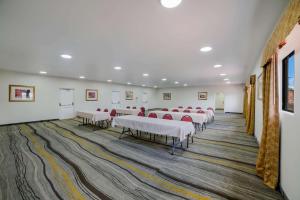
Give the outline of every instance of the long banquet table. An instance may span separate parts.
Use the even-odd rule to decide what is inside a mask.
[[[143,117],[131,115],[124,115],[126,116],[121,116],[113,118],[112,127],[120,126],[123,127],[122,135],[120,137],[126,132],[131,131],[131,129],[155,134],[168,136],[176,138],[178,138],[180,143],[187,139],[187,146],[189,141],[189,137],[194,135],[195,131],[195,129],[192,123],[191,122],[187,122],[171,120],[166,120],[157,118],[153,118]],[[174,141],[172,148],[172,154],[174,154],[174,150],[176,146],[179,143],[175,142]],[[128,131],[125,130],[125,128],[128,128]]]
[[[140,111],[140,109],[128,109],[124,108],[126,109],[116,109],[117,114],[120,115],[138,115],[138,114]]]
[[[179,108],[172,108],[168,110],[173,111],[171,110],[176,109],[180,112],[183,112],[185,110],[189,110],[191,114],[192,113],[196,113],[200,110],[204,111],[207,115],[208,119],[208,121],[212,121],[214,118],[214,111],[205,109],[195,109]]]
[[[94,123],[100,122],[107,121],[111,120],[111,117],[109,112],[93,111],[77,111],[77,116],[83,119],[83,123],[82,125],[88,124],[88,121],[90,121]]]

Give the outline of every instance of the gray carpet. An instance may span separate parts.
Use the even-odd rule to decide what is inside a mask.
[[[121,129],[117,128],[101,129],[94,131],[92,127],[81,127],[78,119],[33,123],[0,127],[0,200],[34,199],[132,199],[236,199],[254,200],[261,199],[282,199],[279,193],[268,188],[263,183],[255,174],[255,163],[258,150],[258,146],[254,138],[245,134],[244,120],[240,114],[225,114],[217,113],[214,122],[208,125],[206,130],[197,133],[189,149],[177,148],[174,156],[170,154],[171,137],[166,145],[165,138],[157,136],[155,142],[149,140],[149,134],[144,133],[140,136],[125,135],[123,139],[118,139]]]

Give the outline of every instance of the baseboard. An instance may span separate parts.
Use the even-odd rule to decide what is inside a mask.
[[[282,195],[284,200],[289,200],[289,199],[281,186],[280,184],[279,186],[279,191]]]
[[[233,114],[241,114],[243,113],[237,112],[226,112],[224,113]]]
[[[45,122],[53,121],[56,120],[60,120],[58,119],[48,119],[46,120],[41,120],[33,121],[21,122],[15,123],[5,124],[1,124],[0,127],[5,126],[20,125],[20,124],[29,123]]]

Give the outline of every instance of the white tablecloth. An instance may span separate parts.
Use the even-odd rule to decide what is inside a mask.
[[[188,113],[178,112],[162,111],[152,111],[148,113],[153,113],[157,114],[158,118],[164,118],[162,117],[166,114],[171,114],[174,120],[176,120],[180,121],[183,116],[188,115],[192,117],[194,123],[198,123],[202,125],[203,123],[207,123],[208,122],[208,118],[207,114],[195,113]]]
[[[155,118],[142,117],[131,115],[127,115],[125,116],[115,117],[112,123],[112,127],[119,126],[142,131],[157,134],[170,136],[179,138],[180,141],[183,141],[187,136],[189,134],[193,135],[195,132],[194,125],[190,122],[186,122],[171,120],[167,120]]]
[[[202,109],[200,110],[204,111],[207,115],[208,119],[208,121],[211,121],[212,120],[214,116],[214,112],[212,110]],[[174,109],[176,109],[180,112],[183,112],[185,110],[190,110],[190,113],[196,113],[201,109],[195,109],[179,108],[172,108],[168,110],[171,111]]]
[[[116,111],[118,114],[129,115],[138,115],[138,114],[140,111],[140,109],[116,109]]]
[[[94,122],[106,120],[110,120],[111,118],[110,114],[109,112],[93,111],[77,111],[77,116],[79,117],[86,118],[93,121]]]

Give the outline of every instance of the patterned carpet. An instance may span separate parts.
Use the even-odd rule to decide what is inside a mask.
[[[213,123],[209,124],[204,132],[198,132],[193,143],[187,151],[180,148],[176,149],[175,156],[170,154],[171,139],[165,144],[165,137],[157,137],[155,142],[149,140],[149,135],[144,134],[140,137],[126,135],[123,139],[118,139],[121,129],[116,128],[104,129],[93,131],[92,127],[85,127],[79,126],[79,119],[33,123],[0,127],[0,200],[39,199],[45,200],[66,199],[115,199],[119,200],[163,199],[167,200],[186,199],[243,199],[247,200],[270,199],[282,199],[279,193],[266,187],[255,174],[255,162],[258,151],[258,147],[255,139],[245,133],[244,120],[240,114],[217,114]]]

